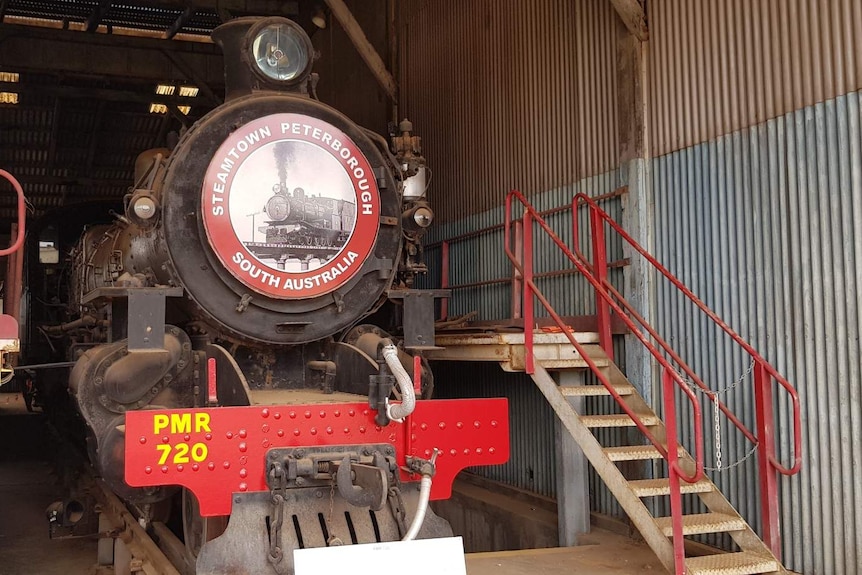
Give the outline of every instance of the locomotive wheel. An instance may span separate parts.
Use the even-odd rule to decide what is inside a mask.
[[[229,516],[204,517],[200,516],[199,504],[194,494],[183,488],[182,493],[182,506],[183,536],[187,549],[196,559],[203,544],[221,535],[227,527]]]

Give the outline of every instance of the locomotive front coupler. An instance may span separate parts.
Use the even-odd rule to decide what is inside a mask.
[[[377,512],[386,505],[390,486],[394,481],[398,469],[393,446],[388,444],[371,444],[367,445],[351,445],[286,448],[271,449],[266,456],[267,483],[271,490],[280,487],[283,476],[286,489],[310,487],[337,487],[340,496],[349,503],[357,507],[368,507]]]

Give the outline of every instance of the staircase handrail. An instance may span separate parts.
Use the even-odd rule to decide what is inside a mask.
[[[637,242],[606,212],[591,198],[582,192],[573,197],[572,209],[574,254],[588,268],[593,267],[580,250],[578,227],[578,210],[582,204],[588,206],[591,214],[608,224],[617,234],[658,271],[716,324],[738,345],[747,352],[757,366],[771,376],[789,394],[793,406],[794,436],[794,463],[792,467],[784,466],[776,456],[774,443],[766,446],[769,462],[775,470],[784,475],[793,475],[799,472],[802,462],[801,431],[801,409],[797,391],[775,368],[675,276]],[[716,393],[709,388],[654,330],[630,305],[606,279],[602,284],[605,291],[610,291],[638,321],[685,372],[693,383],[703,390],[737,428],[753,443],[759,444],[761,440],[739,421],[724,403],[719,401]],[[774,425],[771,420],[768,425],[773,429]],[[594,240],[596,231],[594,227]]]
[[[548,313],[600,382],[623,410],[668,463],[678,477],[689,483],[695,483],[704,477],[704,452],[701,408],[697,397],[663,355],[656,349],[618,305],[602,283],[598,281],[587,267],[555,233],[519,190],[513,190],[506,196],[504,238],[506,255],[520,274],[524,288],[523,312],[526,355],[526,372],[531,375],[535,370],[533,350],[533,295],[539,300]],[[628,406],[586,350],[577,340],[534,282],[532,260],[532,223],[535,221],[594,288],[597,295],[616,311],[622,320],[664,369],[668,376],[687,397],[691,405],[694,421],[695,472],[687,475],[679,466],[676,457],[670,457],[668,448],[658,440],[643,422],[640,416]],[[523,263],[512,250],[512,202],[514,198],[524,207]],[[675,393],[665,397],[666,407],[672,418],[676,411]]]

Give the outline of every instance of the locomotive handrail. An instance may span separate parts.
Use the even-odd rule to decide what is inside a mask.
[[[781,385],[791,397],[793,408],[794,430],[794,463],[792,467],[785,467],[776,457],[774,444],[767,446],[769,450],[767,456],[771,465],[782,475],[795,475],[801,468],[801,412],[798,394],[793,386],[746,341],[739,335],[674,275],[638,243],[592,199],[584,193],[578,193],[572,201],[574,251],[584,264],[590,265],[580,250],[578,235],[578,225],[577,212],[581,205],[586,205],[590,210],[593,234],[593,240],[597,238],[597,224],[607,223],[624,240],[703,312],[752,358],[754,364]],[[609,282],[605,281],[603,286],[618,299],[650,334],[669,354],[678,365],[683,368],[690,379],[710,397],[749,440],[756,444],[760,444],[760,439],[744,426],[717,397],[717,393],[710,390],[693,371],[647,323]],[[770,424],[772,419],[771,406],[764,406],[769,408]],[[765,380],[764,385],[772,383]]]
[[[19,250],[23,245],[25,234],[26,210],[26,202],[23,190],[18,180],[7,171],[0,169],[0,175],[11,183],[17,195],[17,215],[18,223],[17,236],[13,244],[4,249],[0,249],[0,257],[9,255]]]
[[[523,300],[526,358],[526,372],[532,374],[535,370],[533,351],[533,295],[537,298],[560,329],[580,355],[593,373],[623,410],[668,463],[674,474],[689,483],[698,482],[704,475],[704,454],[701,409],[696,396],[670,364],[643,334],[617,304],[602,284],[593,275],[583,262],[569,249],[519,191],[513,190],[507,195],[505,209],[505,253],[520,274],[524,288]],[[694,420],[695,450],[695,472],[688,475],[682,470],[674,457],[668,456],[671,443],[675,444],[675,438],[666,446],[653,435],[637,413],[628,406],[586,350],[566,327],[565,323],[553,308],[534,281],[532,254],[532,226],[535,221],[594,288],[598,297],[617,312],[622,320],[665,370],[666,375],[687,397],[691,405]],[[513,199],[521,203],[524,209],[523,262],[512,249],[512,205]],[[666,412],[676,414],[676,396],[672,393],[665,396]]]

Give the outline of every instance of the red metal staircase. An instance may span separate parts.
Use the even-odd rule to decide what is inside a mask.
[[[801,431],[799,399],[793,387],[771,365],[629,235],[587,195],[577,194],[572,205],[575,246],[570,250],[520,192],[514,190],[506,197],[505,252],[513,265],[523,293],[524,347],[526,351],[524,366],[595,469],[667,569],[679,575],[744,575],[760,573],[786,574],[780,562],[780,542],[777,474],[794,475],[801,467]],[[606,225],[690,300],[750,356],[753,374],[757,425],[756,433],[747,428],[608,280],[605,238]],[[757,449],[764,538],[759,537],[704,474],[704,448],[701,405],[695,391],[703,394]],[[545,233],[596,291],[599,347],[581,344],[536,284],[533,263],[533,242],[536,229]],[[611,312],[615,313],[661,368],[664,423],[614,364],[611,336]],[[547,371],[554,368],[534,354],[534,298],[541,305],[600,384],[575,387],[559,387]],[[794,462],[790,468],[779,462],[776,452],[772,389],[775,382],[788,393],[793,406]],[[685,557],[684,536],[708,533],[728,533],[741,551],[734,553],[700,557]],[[565,396],[606,395],[613,398],[623,413],[616,415],[580,416],[571,406]],[[615,462],[663,458],[667,463],[668,478],[627,480]],[[645,437],[645,444],[604,448],[590,430],[609,427],[636,427]],[[693,455],[679,445],[677,436],[678,394],[687,401],[694,435]],[[592,263],[581,252],[578,243],[577,211],[583,205],[589,210],[593,255]],[[671,516],[655,518],[644,503],[644,498],[669,496]],[[683,494],[696,494],[708,513],[684,514],[682,499]],[[513,205],[520,204],[524,214],[519,220],[513,217]],[[513,247],[522,241],[522,250]]]

